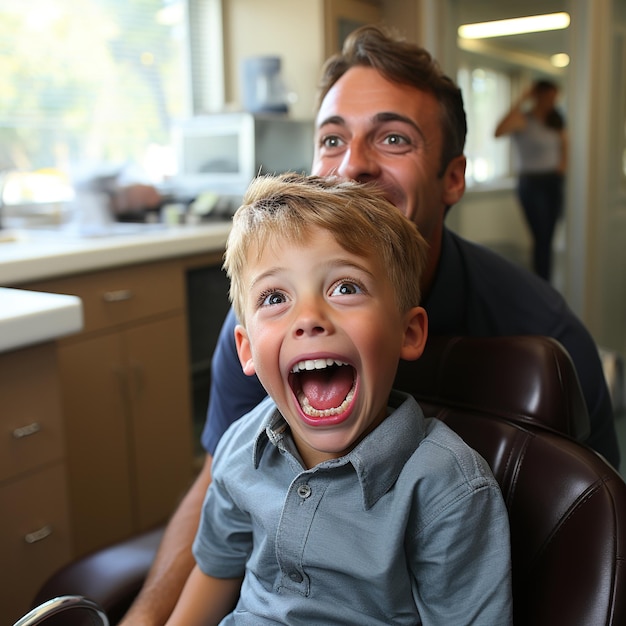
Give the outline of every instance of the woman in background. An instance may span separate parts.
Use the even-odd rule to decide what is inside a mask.
[[[541,79],[533,84],[512,107],[496,128],[495,136],[511,135],[517,148],[519,159],[519,175],[517,191],[522,208],[533,237],[533,269],[541,277],[550,281],[552,261],[552,241],[557,221],[562,214],[564,197],[564,179],[567,150],[564,118],[555,106],[559,91],[557,84]]]

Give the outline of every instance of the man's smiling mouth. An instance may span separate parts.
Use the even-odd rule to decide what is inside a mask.
[[[339,415],[346,411],[354,397],[356,376],[354,368],[348,364],[339,360],[330,358],[321,358],[300,361],[293,366],[289,378],[290,384],[304,414],[314,418],[321,418]]]

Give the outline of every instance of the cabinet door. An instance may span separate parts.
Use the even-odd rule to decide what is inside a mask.
[[[132,418],[130,429],[131,437],[134,516],[138,531],[167,520],[189,486],[193,475],[193,462],[191,422],[191,404],[189,378],[189,360],[186,317],[181,314],[146,323],[124,331],[124,341],[127,352]]]
[[[0,487],[0,624],[12,624],[29,610],[36,592],[48,577],[70,559],[70,532],[68,524],[65,468],[61,462],[46,467]]]
[[[4,435],[0,441],[0,482],[38,468],[48,463],[62,459],[64,452],[60,391],[57,370],[56,349],[53,343],[46,343],[6,353],[0,354],[0,427]]]
[[[123,356],[122,336],[118,333],[109,333],[74,342],[64,342],[59,349],[59,363],[62,386],[66,437],[66,454],[70,500],[70,510],[76,556],[130,536],[132,530],[131,487],[128,480],[129,470],[130,444],[128,427],[129,419],[126,399],[128,395]]]

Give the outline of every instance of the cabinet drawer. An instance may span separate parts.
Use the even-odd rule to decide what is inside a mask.
[[[71,552],[64,465],[57,463],[26,477],[7,484],[0,488],[0,548],[2,563],[0,570],[0,624],[11,624],[28,611],[36,591],[51,574],[71,559]]]
[[[0,354],[0,424],[3,434],[0,446],[0,482],[61,458],[64,452],[60,395],[55,344],[49,343]]]
[[[84,333],[122,324],[146,317],[185,308],[185,293],[184,274],[178,261],[164,261],[72,276],[28,285],[28,289],[79,296],[83,302],[84,320]]]

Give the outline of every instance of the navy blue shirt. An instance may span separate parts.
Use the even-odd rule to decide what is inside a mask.
[[[236,610],[220,624],[359,625],[506,625],[512,623],[510,544],[507,512],[500,490],[486,462],[447,426],[435,418],[425,418],[414,397],[392,391],[388,417],[344,456],[305,470],[285,420],[269,398],[230,428],[219,443],[213,464],[213,480],[207,494],[193,551],[202,572],[221,578],[245,576]]]
[[[548,282],[479,245],[467,241],[444,228],[440,261],[432,287],[422,303],[428,313],[429,335],[477,336],[544,335],[558,340],[568,351],[575,365],[590,416],[591,429],[587,444],[600,453],[618,469],[620,458],[612,406],[597,347],[592,337],[561,296]],[[213,358],[210,403],[202,440],[205,449],[212,455],[220,438],[230,424],[253,408],[267,394],[256,377],[248,377],[243,372],[237,356],[234,339],[235,316],[231,309],[224,323]]]

